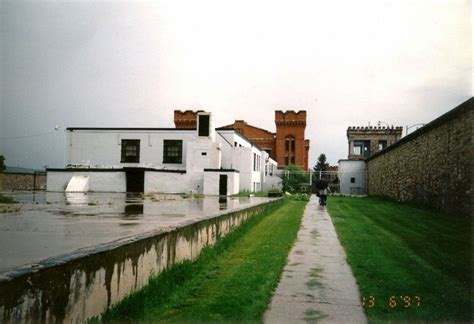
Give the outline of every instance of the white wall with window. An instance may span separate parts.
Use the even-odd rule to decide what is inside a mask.
[[[117,168],[142,166],[185,170],[188,144],[196,139],[196,130],[156,129],[125,129],[87,128],[68,128],[67,135],[67,155],[66,164],[93,167]]]
[[[200,113],[198,117],[197,128],[187,130],[171,128],[67,128],[67,160],[65,169],[57,169],[48,173],[48,190],[62,191],[72,177],[76,174],[87,173],[91,181],[90,191],[134,191],[180,193],[185,192],[202,193],[205,189],[204,169],[217,170],[221,172],[232,172],[232,180],[229,184],[229,192],[236,193],[235,186],[239,185],[239,190],[261,191],[266,181],[276,169],[276,162],[270,159],[268,153],[255,146],[246,138],[234,130],[216,130],[212,128],[212,119],[209,113]],[[210,185],[208,181],[213,181],[214,176],[208,176],[206,193],[215,190],[216,184]],[[97,179],[103,179],[103,185],[98,184]]]
[[[340,193],[346,195],[365,195],[367,192],[367,179],[366,162],[362,160],[339,160],[338,165],[338,176],[340,183]]]

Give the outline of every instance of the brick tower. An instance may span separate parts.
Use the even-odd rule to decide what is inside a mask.
[[[277,110],[275,113],[276,135],[275,151],[276,159],[279,166],[285,166],[291,164],[295,164],[306,170],[308,169],[308,153],[310,145],[310,141],[305,139],[306,117],[306,111],[302,110],[297,112],[290,110],[285,112]]]
[[[202,110],[193,111],[191,110],[185,110],[184,112],[180,110],[174,110],[174,120],[175,126],[176,128],[187,129],[196,129],[197,125],[197,114],[200,112],[205,112]]]

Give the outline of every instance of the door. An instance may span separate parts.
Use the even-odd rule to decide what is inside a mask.
[[[220,175],[219,182],[219,195],[223,196],[227,196],[227,186],[228,176],[226,175]]]
[[[127,168],[125,169],[126,175],[126,191],[129,192],[144,192],[144,170],[140,168]]]

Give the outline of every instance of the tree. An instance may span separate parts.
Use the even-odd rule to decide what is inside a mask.
[[[313,167],[313,171],[316,172],[323,171],[323,172],[328,170],[329,168],[329,163],[325,162],[327,161],[326,158],[325,154],[320,154],[317,164]]]
[[[3,172],[5,170],[5,166],[4,162],[5,160],[4,156],[0,155],[0,172]]]
[[[301,169],[300,167],[296,165],[291,164],[285,167],[284,172],[280,177],[282,178],[282,190],[286,192],[290,192],[292,193],[301,191],[302,186],[309,184],[309,174]]]

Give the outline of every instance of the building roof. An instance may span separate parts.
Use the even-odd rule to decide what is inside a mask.
[[[219,135],[219,131],[232,131],[248,142],[248,143],[262,151],[263,149],[256,144],[254,143],[248,138],[241,133],[236,129],[231,128],[227,128],[223,129],[224,128],[222,128],[216,129],[216,131]]]
[[[133,127],[69,127],[65,129],[69,131],[80,130],[113,130],[134,131],[138,130],[139,131],[196,131],[196,128],[151,128],[143,127],[145,128]]]
[[[247,127],[252,128],[256,130],[264,132],[273,136],[276,134],[266,130],[249,124],[243,120],[237,120],[232,124],[228,125],[217,128],[215,129],[218,130],[224,130],[235,129],[235,122],[241,122]]]

